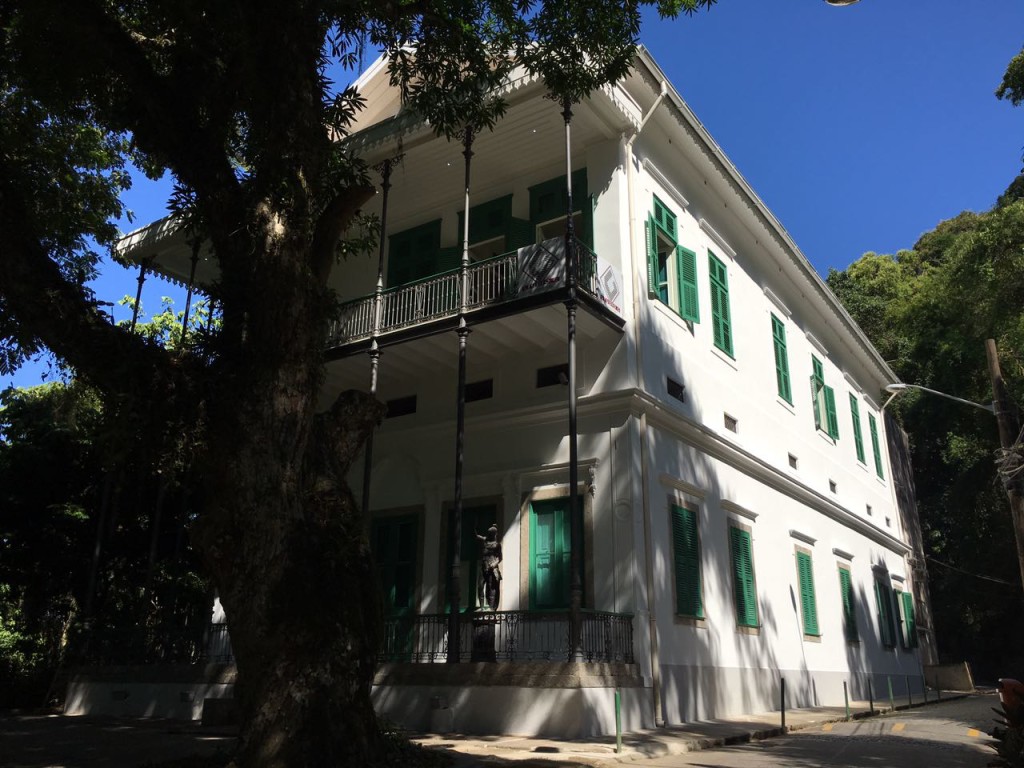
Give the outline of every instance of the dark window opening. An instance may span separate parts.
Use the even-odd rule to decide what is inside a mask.
[[[567,385],[569,380],[568,375],[568,363],[538,369],[536,373],[536,387],[541,388],[559,385]]]
[[[488,379],[467,384],[465,388],[465,400],[467,403],[485,399],[489,399],[493,397],[493,379]]]
[[[667,378],[666,383],[667,391],[670,396],[682,402],[685,402],[685,385],[682,384],[670,378]]]
[[[417,395],[413,395],[386,401],[387,411],[386,418],[391,418],[413,414],[417,411]]]

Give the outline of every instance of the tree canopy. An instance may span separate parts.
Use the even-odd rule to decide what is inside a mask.
[[[992,390],[986,366],[985,339],[996,339],[1004,372],[1016,403],[1024,402],[1024,202],[1015,192],[1021,185],[1018,177],[990,212],[965,212],[923,235],[912,248],[893,255],[866,254],[842,272],[831,271],[827,282],[902,380],[981,403],[992,402]],[[997,676],[1020,664],[1018,636],[1024,627],[1019,610],[1021,595],[1013,530],[1004,489],[994,461],[999,444],[995,420],[978,410],[910,390],[900,395],[890,406],[906,426],[912,448],[915,482],[925,537],[938,642],[944,655],[953,660],[971,659],[978,675]]]
[[[79,379],[103,394],[118,422],[149,438],[148,450],[193,484],[204,501],[189,531],[230,618],[241,685],[237,688],[243,721],[239,762],[246,765],[364,765],[383,760],[383,742],[368,699],[381,614],[360,512],[343,478],[382,409],[363,394],[345,393],[326,411],[317,413],[317,392],[323,376],[323,338],[335,302],[326,284],[346,232],[373,191],[367,168],[338,141],[363,103],[358,93],[327,79],[330,65],[350,75],[364,51],[383,51],[405,102],[445,136],[492,125],[504,107],[490,92],[517,65],[540,74],[556,102],[573,102],[625,72],[636,44],[642,5],[653,5],[666,17],[711,6],[715,0],[542,0],[538,2],[321,0],[298,3],[215,3],[115,0],[0,0],[0,216],[6,252],[0,264],[0,370],[9,371],[26,355],[48,347]],[[110,324],[85,283],[97,266],[97,253],[115,237],[111,221],[121,210],[129,163],[153,175],[169,172],[177,185],[170,205],[191,238],[200,238],[216,258],[219,280],[207,289],[217,303],[219,321],[200,349],[170,350],[156,340]]]

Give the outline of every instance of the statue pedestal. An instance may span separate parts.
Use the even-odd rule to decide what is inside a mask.
[[[495,639],[495,621],[490,618],[481,617],[473,619],[471,662],[496,662]]]

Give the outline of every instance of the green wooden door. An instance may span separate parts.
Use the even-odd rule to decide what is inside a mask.
[[[413,623],[417,552],[418,521],[415,516],[378,519],[373,523],[371,539],[386,615],[391,621],[386,643],[386,651],[393,660],[406,659],[412,651],[413,641]]]
[[[481,562],[481,543],[475,536],[485,536],[489,527],[493,524],[497,524],[497,507],[493,504],[465,507],[462,511],[460,553],[460,610],[464,611],[478,609],[480,605],[478,590]],[[453,524],[454,509],[449,509],[449,527]],[[446,579],[450,565],[450,559],[444,563]],[[445,613],[450,612],[450,604],[445,606]]]
[[[571,535],[568,497],[531,503],[530,528],[530,609],[548,609],[567,608],[569,604],[571,545]],[[578,496],[577,513],[582,514],[583,499]],[[583,563],[580,557],[581,572]]]

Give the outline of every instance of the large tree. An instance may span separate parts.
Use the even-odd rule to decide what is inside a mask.
[[[903,380],[981,403],[991,402],[992,391],[986,368],[985,339],[996,338],[1005,375],[1016,403],[1024,400],[1024,202],[1017,195],[1018,179],[991,211],[979,214],[967,212],[943,222],[920,238],[913,248],[891,256],[868,253],[841,272],[831,271],[827,282]],[[909,390],[890,405],[905,425],[911,441],[915,481],[929,565],[936,634],[942,655],[951,661],[970,659],[980,677],[991,679],[1018,668],[1023,660],[1018,639],[1022,631],[1021,592],[1013,529],[1003,483],[995,463],[999,441],[995,420],[979,410]]]
[[[345,232],[373,191],[365,169],[339,140],[360,103],[357,93],[335,89],[325,75],[328,66],[352,67],[364,51],[384,50],[390,57],[391,77],[410,104],[447,135],[492,124],[502,112],[501,102],[482,98],[517,64],[541,73],[556,99],[573,101],[626,72],[636,43],[642,2],[670,16],[713,4],[714,0],[399,0],[302,0],[290,3],[109,0],[0,0],[0,227],[5,235],[0,270],[1,367],[7,371],[25,354],[46,347],[110,399],[123,422],[152,436],[153,450],[177,452],[200,488],[205,506],[191,533],[230,616],[243,724],[239,760],[244,765],[367,765],[381,759],[382,742],[368,697],[381,616],[362,520],[343,476],[382,410],[367,397],[348,392],[322,414],[315,407],[323,370],[323,342],[333,300],[326,283]],[[186,227],[210,246],[220,272],[214,293],[223,323],[198,354],[174,352],[108,323],[85,284],[96,266],[95,243],[109,242],[129,160],[153,174],[169,172],[177,185],[174,203]]]

